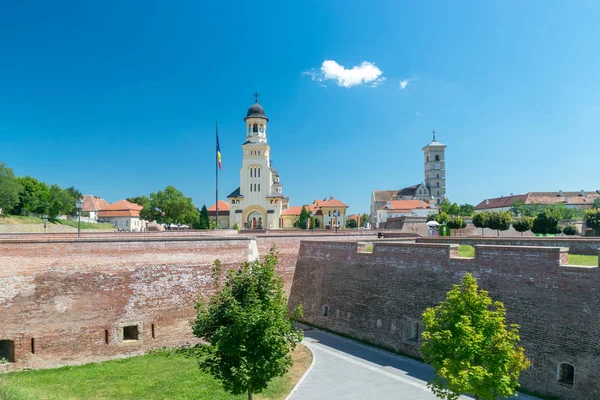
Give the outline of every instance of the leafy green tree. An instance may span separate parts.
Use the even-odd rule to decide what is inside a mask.
[[[592,205],[592,209],[600,209],[600,197],[597,197],[594,201]]]
[[[155,221],[161,224],[191,224],[199,218],[198,210],[193,204],[191,198],[187,197],[173,186],[167,186],[164,191],[160,191],[150,194],[149,202],[149,206],[144,208],[140,213],[141,218],[148,221]]]
[[[435,218],[435,221],[439,223],[439,224],[443,224],[447,222],[449,217],[447,213],[442,211],[443,212],[438,213]]]
[[[311,218],[310,211],[304,206],[303,205],[298,219],[296,222],[296,227],[302,229],[307,229],[307,221]],[[312,222],[314,221],[311,221],[311,229],[314,228]]]
[[[150,199],[147,196],[143,195],[142,196],[134,197],[127,198],[126,200],[132,203],[133,203],[137,204],[141,206],[145,209],[149,209],[151,207],[150,203]]]
[[[425,361],[433,366],[435,372],[434,379],[427,384],[437,397],[449,400],[457,400],[461,394],[472,394],[476,399],[489,400],[511,397],[517,394],[519,374],[530,365],[519,342],[518,325],[512,324],[507,327],[504,303],[492,301],[487,292],[478,288],[476,279],[469,273],[464,277],[461,285],[455,285],[440,305],[426,310],[423,315],[425,330],[422,335],[423,342],[421,349]]]
[[[585,217],[585,222],[587,227],[593,229],[597,235],[600,235],[600,208],[598,208],[594,209],[586,210]]]
[[[15,178],[22,188],[22,190],[19,195],[19,201],[13,209],[14,214],[26,215],[33,214],[41,215],[49,212],[50,204],[50,189],[48,185],[30,176]],[[51,217],[55,217],[52,214]]]
[[[258,260],[251,264],[245,263],[239,268],[229,270],[224,284],[220,287],[217,279],[215,285],[215,292],[208,301],[199,300],[196,307],[197,317],[192,323],[193,332],[197,337],[205,339],[209,344],[200,348],[200,368],[211,374],[222,383],[225,390],[236,396],[247,391],[250,400],[253,393],[259,393],[266,388],[274,377],[282,376],[288,371],[292,364],[291,352],[302,338],[302,332],[294,328],[288,315],[287,302],[281,277],[276,274],[274,269],[278,261],[278,254],[273,246],[262,263]],[[294,311],[296,317],[302,316],[301,307]]]
[[[531,230],[533,223],[533,217],[522,216],[519,220],[513,221],[512,225],[514,229],[518,232],[520,232],[522,236],[524,232]]]
[[[531,231],[536,234],[557,234],[561,232],[559,224],[562,218],[560,213],[557,209],[546,208],[541,212],[534,218],[532,227]]]
[[[429,212],[426,219],[427,222],[434,221],[436,220],[438,214],[439,213],[431,211],[433,212]]]
[[[474,213],[471,218],[473,225],[477,228],[481,228],[482,230],[482,236],[484,236],[484,230],[487,226],[487,212],[477,212],[479,213]]]
[[[194,229],[200,229],[204,230],[210,228],[210,221],[208,211],[206,205],[203,205],[202,209],[199,212],[199,218],[195,221],[193,225]]]
[[[355,228],[358,226],[357,221],[354,219],[348,219],[350,220],[346,220],[346,228],[350,229],[354,229]]]
[[[497,235],[499,236],[500,231],[504,231],[509,229],[512,221],[511,213],[507,211],[492,211],[487,213],[487,219],[486,224],[489,229],[497,230]]]
[[[563,232],[565,235],[570,236],[578,235],[579,233],[579,231],[575,225],[571,224],[570,224],[565,227],[564,226]]]
[[[472,215],[474,213],[475,209],[473,205],[466,203],[461,205],[460,204],[460,209],[458,215],[463,217],[467,217]]]
[[[361,215],[361,222],[360,226],[362,227],[366,227],[367,222],[368,224],[369,214],[365,213]]]
[[[464,222],[461,216],[453,216],[448,219],[447,224],[448,228],[452,230],[457,230],[463,228],[463,224]]]
[[[15,206],[19,203],[19,195],[22,190],[22,187],[14,176],[13,170],[7,167],[4,162],[0,162],[0,213],[8,213],[12,211]]]

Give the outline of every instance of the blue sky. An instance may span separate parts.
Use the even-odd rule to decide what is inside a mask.
[[[422,147],[430,141],[433,127],[439,140],[447,145],[447,188],[451,201],[477,203],[484,198],[529,191],[600,189],[600,27],[600,4],[595,1],[467,1],[459,3],[398,1],[208,2],[193,1],[57,2],[26,1],[0,2],[0,158],[19,175],[31,175],[50,183],[72,186],[112,201],[153,192],[173,184],[200,205],[214,203],[214,123],[218,118],[224,169],[220,176],[221,199],[239,186],[241,147],[245,134],[243,119],[257,89],[269,120],[268,135],[273,161],[292,204],[299,205],[328,195],[350,204],[350,212],[367,212],[372,189],[397,189],[423,181]],[[363,65],[367,67],[349,74],[346,70]]]

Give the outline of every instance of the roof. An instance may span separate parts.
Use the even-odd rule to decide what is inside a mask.
[[[423,150],[429,147],[440,147],[444,148],[448,146],[435,140],[434,140],[427,145],[422,148],[422,150]]]
[[[396,194],[399,191],[395,190],[374,190],[373,193],[373,197],[375,202],[383,202],[391,200]]]
[[[265,114],[264,109],[258,102],[256,102],[248,109],[246,118],[243,120],[247,120],[249,118],[259,118],[264,119],[268,122],[268,119]]]
[[[346,216],[346,220],[354,220],[358,221],[358,220],[363,217],[359,214],[353,214],[351,215],[347,217]]]
[[[330,199],[320,200],[314,200],[310,207],[313,208],[321,208],[325,207],[330,208],[346,208],[349,206],[338,200],[332,197],[328,198]]]
[[[271,173],[274,175],[279,176],[278,172],[277,171],[274,167],[270,167]]]
[[[227,196],[227,198],[238,197],[244,197],[241,194],[241,190],[239,186],[237,189],[232,192],[232,193]]]
[[[83,195],[84,204],[82,210],[86,212],[93,211],[98,211],[104,209],[110,205],[110,203],[98,196],[88,195]]]
[[[475,210],[481,210],[511,207],[515,201],[520,201],[526,204],[551,204],[562,203],[574,206],[583,206],[592,205],[595,199],[600,197],[600,190],[585,192],[584,190],[582,196],[582,191],[562,191],[562,195],[559,191],[553,192],[529,192],[524,194],[505,196],[483,200],[475,206]]]
[[[282,211],[281,214],[282,216],[287,215],[291,215],[295,216],[296,215],[300,215],[301,211],[303,206],[291,206],[287,209]]]
[[[415,196],[418,188],[422,185],[421,184],[417,184],[398,190],[397,195],[400,196]]]
[[[223,200],[219,200],[218,203],[219,207],[219,211],[229,211],[230,207],[229,208],[229,203]],[[215,211],[216,213],[216,203],[212,205],[207,209],[210,213],[210,211]]]
[[[98,212],[98,217],[121,217],[125,216],[132,217],[140,217],[140,211],[144,208],[137,204],[130,202],[126,200],[121,200],[106,207]]]
[[[389,211],[409,211],[415,209],[422,209],[431,208],[429,202],[420,200],[392,200],[391,203],[391,208],[386,205],[379,209],[385,209]]]

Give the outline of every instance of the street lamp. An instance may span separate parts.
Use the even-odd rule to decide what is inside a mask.
[[[47,224],[48,219],[48,215],[46,214],[45,213],[42,217],[42,218],[44,222],[43,229],[44,227],[44,234],[46,234]]]
[[[77,237],[80,238],[80,230],[81,212],[83,207],[84,201],[81,197],[80,199],[76,200],[75,205],[77,211],[78,219],[78,230]]]

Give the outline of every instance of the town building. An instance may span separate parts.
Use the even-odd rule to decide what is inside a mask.
[[[373,190],[370,201],[370,211],[369,222],[377,226],[384,221],[378,220],[378,211],[387,206],[388,201],[409,200],[421,200],[429,204],[432,199],[435,205],[439,205],[447,196],[445,165],[445,149],[448,146],[436,140],[436,132],[433,131],[432,141],[422,148],[424,159],[424,180],[420,183],[397,190]]]
[[[223,200],[218,200],[218,210],[219,228],[226,229],[232,227],[229,223],[230,219],[230,207],[228,202]],[[207,208],[209,220],[212,224],[216,219],[217,215],[216,203]]]
[[[98,223],[98,212],[111,205],[110,203],[98,196],[90,195],[83,195],[82,197],[84,201],[81,218],[82,221],[92,223]]]
[[[600,190],[592,191],[566,191],[560,190],[555,192],[528,192],[524,194],[502,196],[495,198],[485,199],[475,206],[475,211],[508,211],[515,202],[523,204],[554,204],[561,203],[570,208],[584,209],[592,207],[594,200],[600,197]]]
[[[314,229],[345,229],[346,221],[346,211],[349,207],[339,200],[331,197],[321,200],[314,200],[312,204],[304,206],[311,214],[314,219]],[[282,211],[281,224],[282,228],[293,228],[295,222],[299,217],[303,206],[291,206]]]
[[[105,222],[113,224],[117,230],[124,231],[133,231],[138,232],[147,230],[147,221],[142,220],[140,217],[140,212],[144,207],[126,200],[121,200],[104,208],[98,212],[98,218],[99,222]]]
[[[391,200],[377,210],[377,223],[376,228],[384,228],[387,222],[393,219],[397,219],[403,217],[426,217],[436,206],[433,198],[428,202],[421,200],[411,199],[413,200]]]

